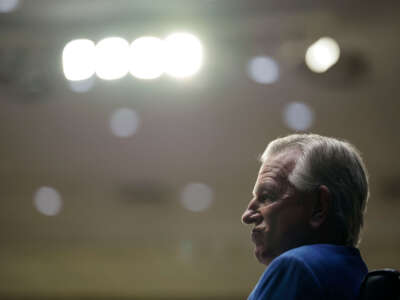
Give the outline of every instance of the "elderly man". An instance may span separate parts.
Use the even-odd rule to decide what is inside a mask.
[[[242,217],[244,223],[253,225],[251,236],[255,246],[255,255],[260,262],[268,266],[250,295],[248,300],[269,299],[356,299],[362,280],[368,272],[357,247],[368,195],[368,182],[366,169],[358,152],[351,144],[336,139],[313,134],[295,134],[274,140],[267,147],[261,158],[261,166],[255,185],[252,198]]]

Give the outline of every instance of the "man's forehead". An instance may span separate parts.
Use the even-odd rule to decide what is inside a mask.
[[[285,183],[289,175],[293,170],[296,164],[297,159],[299,155],[299,151],[287,151],[277,154],[268,156],[261,165],[258,175],[255,187],[253,192],[255,193],[262,188],[271,189],[279,188],[279,186]]]
[[[263,162],[260,168],[259,172],[259,176],[263,176],[265,174],[272,173],[276,173],[279,177],[279,175],[288,176],[294,168],[300,153],[294,149],[290,151],[286,151],[282,152],[272,155],[267,156]]]
[[[256,183],[254,189],[254,193],[258,192],[257,191],[257,190],[266,189],[270,190],[275,189],[286,181],[287,175],[288,174],[285,170],[281,165],[271,165],[263,164],[261,167],[257,177]]]

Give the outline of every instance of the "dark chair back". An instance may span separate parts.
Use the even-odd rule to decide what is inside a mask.
[[[383,269],[369,272],[365,278],[362,284],[360,291],[360,300],[400,300],[400,272],[396,270],[392,269]]]

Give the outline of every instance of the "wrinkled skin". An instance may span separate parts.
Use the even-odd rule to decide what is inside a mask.
[[[254,254],[261,263],[268,265],[271,260],[285,251],[306,244],[312,243],[313,237],[313,229],[310,223],[313,213],[313,204],[315,200],[313,194],[297,190],[288,180],[288,176],[294,169],[299,152],[292,150],[269,157],[262,165],[259,172],[253,192],[253,197],[249,203],[242,217],[243,223],[254,225],[252,232],[252,239],[255,245]]]

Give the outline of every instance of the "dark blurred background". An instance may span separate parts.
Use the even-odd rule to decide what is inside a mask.
[[[253,257],[249,229],[240,223],[240,217],[249,200],[258,168],[258,156],[271,139],[297,131],[313,132],[350,140],[361,150],[370,172],[371,192],[361,250],[370,269],[389,267],[400,269],[400,208],[399,71],[400,1],[306,1],[171,0],[145,1],[71,0],[67,1],[41,0],[10,1],[0,0],[0,7],[0,166],[0,299],[245,299],[264,269]],[[203,52],[202,64],[198,72],[187,78],[174,78],[165,74],[155,80],[142,80],[129,75],[117,80],[103,80],[96,75],[80,82],[69,81],[64,74],[62,60],[64,46],[71,40],[83,38],[97,42],[108,36],[119,36],[131,42],[141,36],[150,35],[163,38],[175,31],[192,33],[201,41]],[[310,46],[323,36],[333,38],[340,47],[340,60],[325,72],[316,74],[305,64],[305,53]]]

